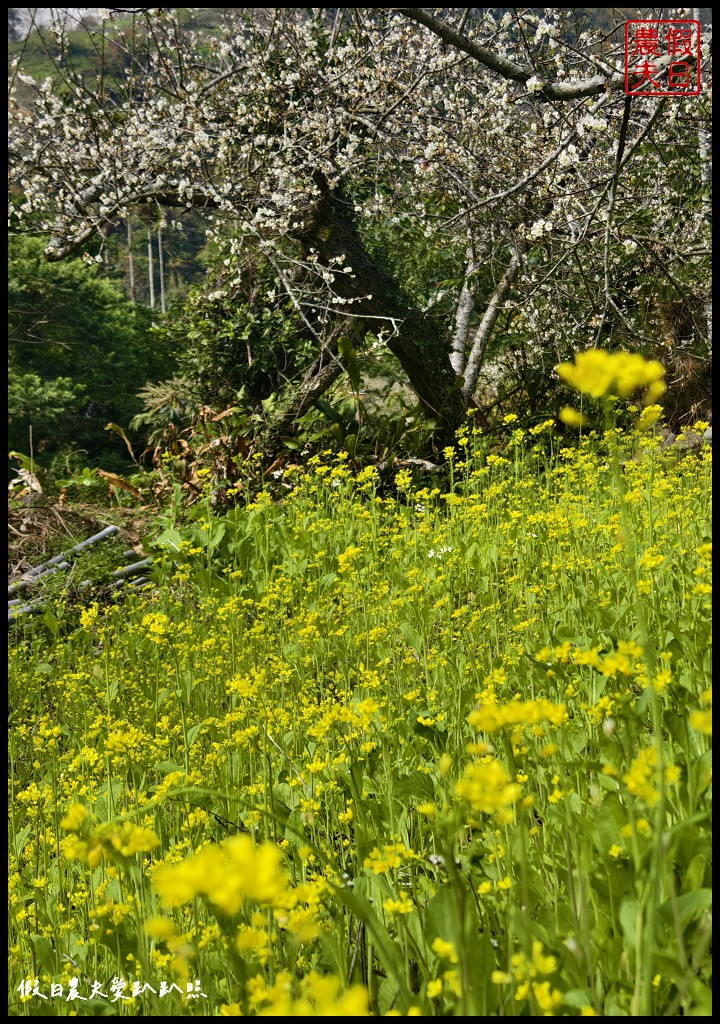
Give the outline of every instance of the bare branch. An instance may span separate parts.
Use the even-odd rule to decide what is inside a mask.
[[[479,284],[478,266],[472,245],[469,245],[466,256],[467,262],[465,276],[458,301],[455,318],[455,329],[453,333],[451,344],[450,360],[453,370],[458,376],[462,376],[465,366],[465,353],[470,327],[470,321]]]
[[[522,256],[526,248],[526,243],[523,237],[518,237],[515,251],[504,273],[494,291],[473,341],[464,376],[463,394],[467,402],[471,400],[477,384],[489,340],[502,306],[517,278],[521,263]]]

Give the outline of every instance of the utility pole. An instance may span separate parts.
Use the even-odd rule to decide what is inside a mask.
[[[159,271],[160,298],[161,312],[165,313],[166,309],[164,279],[164,261],[162,243],[162,222],[158,225],[157,232],[158,251]]]
[[[131,219],[128,217],[126,221],[127,233],[128,259],[129,281],[129,296],[130,300],[134,305],[136,300],[135,289],[134,258],[132,248],[132,228]]]
[[[152,237],[150,224],[148,223],[147,229],[148,249],[148,272],[149,286],[150,308],[155,308],[154,276],[153,262],[152,241]]]

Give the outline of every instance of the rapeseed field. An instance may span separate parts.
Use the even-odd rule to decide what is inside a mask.
[[[684,456],[663,447],[646,410],[635,428],[591,431],[569,441],[550,420],[521,431],[508,416],[509,443],[498,451],[469,425],[448,452],[450,485],[418,487],[404,468],[385,486],[373,466],[356,471],[343,452],[285,468],[286,498],[267,490],[221,517],[207,500],[184,525],[170,522],[156,541],[154,586],[121,602],[86,606],[76,627],[55,636],[18,625],[10,649],[10,1002],[12,1015],[662,1016],[710,1014],[711,458],[709,446]]]

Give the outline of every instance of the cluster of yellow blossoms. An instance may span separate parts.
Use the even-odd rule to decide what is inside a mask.
[[[653,402],[662,395],[665,387],[662,381],[665,371],[661,363],[656,360],[645,360],[640,354],[623,352],[610,352],[598,349],[589,349],[577,355],[574,363],[562,363],[557,368],[558,375],[574,389],[593,398],[614,395],[625,398],[642,388],[647,388],[644,397],[645,405]]]
[[[246,900],[269,906],[277,904],[287,893],[289,879],[281,867],[282,855],[277,847],[268,843],[257,846],[250,836],[240,835],[228,839],[220,845],[208,845],[178,864],[160,866],[153,874],[153,885],[167,907],[176,907],[189,902],[197,895],[206,896],[213,905],[227,915],[237,914]]]
[[[637,426],[638,431],[645,431],[660,418],[663,409],[655,403],[665,390],[663,379],[665,368],[656,360],[645,360],[640,354],[623,352],[610,352],[599,349],[590,349],[578,354],[573,363],[565,362],[556,367],[558,375],[573,389],[594,399],[618,397],[627,398],[639,389],[644,389],[643,402],[645,408],[638,419]],[[559,417],[569,427],[581,427],[587,423],[587,417],[574,408],[567,406],[560,410]]]

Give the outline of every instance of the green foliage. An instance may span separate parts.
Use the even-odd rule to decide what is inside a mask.
[[[162,210],[157,205],[144,207],[109,228],[102,245],[102,263],[105,274],[121,285],[127,295],[141,305],[150,306],[151,298],[149,272],[152,265],[154,299],[153,316],[157,317],[162,309],[160,258],[159,248],[162,247],[162,277],[166,309],[187,298],[189,288],[203,278],[202,251],[206,244],[205,227],[202,218],[193,210]],[[130,268],[130,256],[132,256],[133,274]],[[151,265],[149,247],[152,254]]]
[[[11,42],[8,47],[9,59],[21,58],[24,71],[38,81],[42,81],[56,73],[55,61],[59,55],[57,42],[50,30],[46,26],[33,29],[24,39]],[[73,66],[78,73],[94,75],[98,73],[102,65],[109,66],[114,56],[117,64],[117,48],[113,48],[114,53],[103,52],[87,30],[80,29],[69,33],[66,60],[68,66]]]
[[[85,386],[67,377],[43,380],[37,373],[18,373],[12,365],[9,369],[8,394],[8,419],[13,435],[11,439],[27,448],[27,436],[21,440],[16,425],[20,423],[31,424],[36,437],[41,439],[55,431],[67,430],[67,421],[72,418],[74,410],[81,406],[85,397]]]
[[[135,431],[143,431],[147,439],[147,445],[152,446],[160,444],[164,439],[169,428],[173,428],[173,432],[177,437],[177,426],[189,422],[196,407],[196,403],[192,398],[194,382],[181,378],[174,378],[156,383],[147,383],[138,393],[138,398],[143,402],[143,411],[137,414],[130,422],[130,428]]]
[[[258,403],[274,392],[281,391],[285,383],[303,370],[312,359],[313,342],[302,329],[290,299],[280,295],[269,267],[248,265],[241,272],[241,284],[226,284],[227,275],[212,252],[208,257],[208,279],[202,287],[193,290],[181,306],[174,309],[156,329],[158,337],[177,348],[179,374],[193,381],[193,392],[199,402],[218,408],[234,404],[238,391],[244,388],[248,398]]]
[[[465,274],[466,254],[437,231],[428,239],[425,230],[427,221],[417,215],[417,209],[404,193],[380,186],[389,216],[378,218],[364,229],[364,238],[369,249],[402,284],[410,300],[420,308],[432,307],[438,317],[439,333],[447,326],[447,320],[453,311],[453,303]],[[446,197],[424,198],[425,215],[430,220],[451,215],[450,200]],[[490,283],[490,267],[484,267],[483,272]],[[363,192],[359,190],[358,199],[364,199]],[[379,187],[373,183],[373,191]]]
[[[159,338],[150,339],[148,311],[131,304],[116,286],[101,278],[98,271],[77,260],[49,265],[42,256],[43,242],[37,238],[11,237],[10,242],[9,290],[9,443],[11,448],[27,452],[30,425],[33,429],[34,456],[41,465],[47,465],[52,455],[67,445],[86,451],[87,462],[122,471],[127,465],[126,452],[104,429],[109,420],[125,423],[141,407],[135,393],[149,379],[172,367],[172,356]]]

